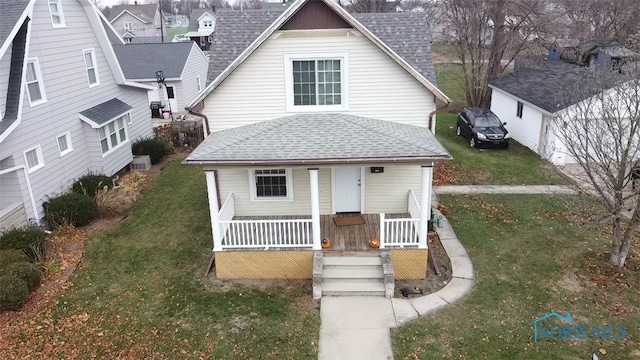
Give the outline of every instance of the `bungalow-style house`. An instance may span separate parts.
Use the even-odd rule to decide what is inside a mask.
[[[38,222],[43,216],[42,204],[50,197],[66,192],[74,180],[89,172],[112,175],[127,167],[133,158],[131,147],[132,139],[153,135],[146,94],[150,87],[125,80],[108,38],[118,38],[91,0],[31,0],[9,1],[2,0],[3,19],[0,30],[0,228],[6,229]],[[76,34],[84,34],[80,40]]]
[[[153,89],[148,92],[149,101],[162,101],[165,110],[176,112],[184,111],[185,106],[195,98],[204,88],[206,84],[209,64],[208,58],[194,42],[175,43],[132,44],[122,45],[114,45],[114,49],[126,79],[147,85]],[[157,83],[156,71],[162,71],[165,79],[165,84]]]
[[[345,290],[362,292],[363,281],[330,284],[333,271],[321,270],[332,262],[354,264],[380,263],[372,259],[330,258],[330,254],[346,251],[362,252],[391,259],[372,277],[425,278],[427,270],[427,227],[431,212],[431,186],[434,162],[452,159],[428,128],[434,125],[436,112],[451,101],[436,87],[427,20],[420,13],[367,13],[352,15],[332,0],[298,0],[278,13],[265,10],[219,11],[209,74],[210,84],[186,107],[208,117],[211,134],[183,162],[188,165],[201,166],[205,172],[211,216],[216,273],[219,278],[310,278],[314,275],[314,287],[321,284],[323,293]],[[381,251],[369,251],[368,241],[377,237]],[[320,272],[323,280],[315,283]]]
[[[526,67],[518,69],[512,73],[490,83],[492,90],[491,110],[503,121],[507,123],[506,127],[512,138],[554,164],[559,165],[573,164],[577,162],[566,150],[554,128],[554,120],[559,113],[568,109],[564,99],[566,90],[586,78],[593,69],[560,61],[558,56],[557,61],[549,60],[535,62]],[[615,82],[611,82],[611,88],[615,87]]]
[[[213,38],[212,34],[213,34],[216,27],[216,9],[212,7],[211,9],[205,9],[201,8],[193,9],[190,18],[188,27],[189,31],[185,34],[183,36],[195,42],[200,46],[202,50],[208,51],[211,45]]]
[[[126,43],[130,43],[134,37],[155,37],[166,36],[166,32],[161,23],[167,19],[163,19],[164,15],[159,12],[159,3],[149,4],[139,4],[136,0],[133,5],[116,5],[104,8],[103,13],[108,20],[125,41]]]

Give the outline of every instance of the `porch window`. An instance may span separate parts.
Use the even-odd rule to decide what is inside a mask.
[[[338,56],[328,56],[324,58],[307,58],[295,56],[286,56],[287,74],[287,105],[289,111],[311,111],[346,110],[346,92],[347,88],[346,83],[347,76],[346,71],[346,53]]]
[[[251,171],[252,185],[251,193],[253,200],[288,200],[292,199],[292,192],[291,169],[257,169]]]

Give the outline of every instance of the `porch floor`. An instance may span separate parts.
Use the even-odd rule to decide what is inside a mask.
[[[379,238],[380,228],[380,214],[360,214],[364,220],[365,224],[357,225],[336,226],[333,220],[336,217],[352,216],[355,214],[338,214],[334,215],[320,215],[321,231],[321,238],[328,238],[332,240],[332,247],[324,251],[373,251],[368,244],[369,239],[375,237]],[[293,216],[236,216],[233,220],[279,220],[309,218],[311,216],[305,216],[295,215]],[[384,214],[388,218],[410,218],[409,214]]]

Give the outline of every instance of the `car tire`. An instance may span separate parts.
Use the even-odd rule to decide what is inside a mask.
[[[461,129],[459,125],[457,125],[456,128],[456,135],[458,136],[462,136]]]
[[[471,137],[470,142],[470,146],[471,148],[475,148],[477,145],[477,143],[475,137]]]

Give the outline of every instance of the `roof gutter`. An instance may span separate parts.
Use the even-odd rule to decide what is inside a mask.
[[[446,108],[453,103],[449,100],[441,107],[439,108],[438,109],[436,105],[436,109],[429,113],[428,122],[428,127],[431,132],[435,135],[435,126],[434,117],[437,113]]]
[[[199,117],[203,118],[205,127],[204,138],[206,139],[207,136],[210,135],[209,121],[207,116],[201,113],[197,112],[190,108],[186,107],[185,109],[187,110],[189,114]]]
[[[321,165],[356,164],[390,164],[401,163],[399,164],[426,162],[443,161],[448,161],[453,159],[449,154],[445,155],[424,157],[390,158],[359,158],[341,159],[331,158],[302,160],[298,159],[286,160],[231,160],[227,161],[207,160],[192,160],[186,159],[181,163],[185,165],[206,166],[214,165],[221,166],[260,166],[264,165],[271,166],[277,166],[298,165],[302,166]]]

